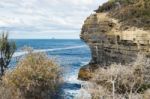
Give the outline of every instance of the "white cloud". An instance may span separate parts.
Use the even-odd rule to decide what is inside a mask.
[[[43,37],[45,38],[47,36],[41,36],[43,35],[59,37],[62,37],[62,34],[66,36],[66,38],[78,38],[79,36],[80,29],[86,17],[90,15],[98,6],[99,5],[105,1],[103,0],[1,0],[0,3],[0,30],[7,30],[11,32],[11,37],[14,38],[18,38],[16,37],[22,38],[26,37],[27,38],[33,36],[38,38]]]

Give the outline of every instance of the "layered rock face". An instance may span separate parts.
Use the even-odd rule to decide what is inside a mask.
[[[109,66],[110,64],[117,63],[126,64],[131,62],[135,60],[137,56],[138,53],[142,53],[146,55],[148,57],[150,57],[150,30],[143,30],[142,28],[138,28],[134,27],[124,26],[124,29],[122,29],[122,22],[121,24],[118,20],[111,17],[109,17],[108,12],[104,12],[100,13],[96,13],[91,15],[86,19],[82,28],[81,35],[81,39],[85,41],[89,46],[91,50],[92,54],[92,59],[90,63],[82,68],[81,69],[79,73],[79,78],[81,78],[85,80],[89,79],[91,76],[92,75],[88,72],[100,66]]]

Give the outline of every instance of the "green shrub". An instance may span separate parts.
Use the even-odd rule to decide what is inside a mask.
[[[8,34],[3,33],[0,38],[0,54],[1,52],[0,57],[0,67],[1,71],[0,72],[1,76],[3,76],[6,69],[7,69],[12,57],[12,56],[14,53],[16,49],[16,47],[15,42],[9,42],[8,38]]]
[[[115,2],[108,2],[104,3],[102,6],[98,6],[100,7],[96,10],[95,10],[97,13],[102,12],[109,11],[115,8],[116,7]]]

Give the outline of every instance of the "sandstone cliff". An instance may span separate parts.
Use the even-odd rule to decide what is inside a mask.
[[[96,13],[91,15],[86,19],[82,28],[81,35],[81,39],[85,41],[89,46],[91,50],[92,54],[92,58],[91,62],[87,65],[81,68],[79,74],[79,78],[86,80],[88,80],[91,76],[90,71],[92,71],[100,66],[108,66],[113,63],[117,63],[126,64],[131,62],[135,60],[137,56],[138,53],[142,53],[146,55],[148,57],[150,57],[150,34],[149,23],[147,23],[150,19],[144,19],[147,20],[146,23],[141,23],[146,25],[138,25],[136,21],[135,22],[136,25],[132,25],[135,19],[140,20],[141,22],[141,17],[132,16],[132,19],[130,19],[132,24],[131,25],[129,19],[121,21],[121,19],[114,16],[114,12],[122,10],[127,7],[119,2],[115,2],[115,4],[120,3],[114,7],[110,10],[110,8],[103,11],[96,11]],[[149,16],[150,12],[148,12],[148,17],[150,18]],[[139,0],[144,2],[146,2],[143,0]]]

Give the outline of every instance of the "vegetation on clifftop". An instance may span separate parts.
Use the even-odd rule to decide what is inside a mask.
[[[120,20],[120,22],[122,22],[124,26],[130,25],[128,26],[134,26],[139,28],[150,29],[150,0],[109,0],[109,1],[105,3],[96,10],[97,13],[104,12],[109,12],[109,14],[110,16]]]

